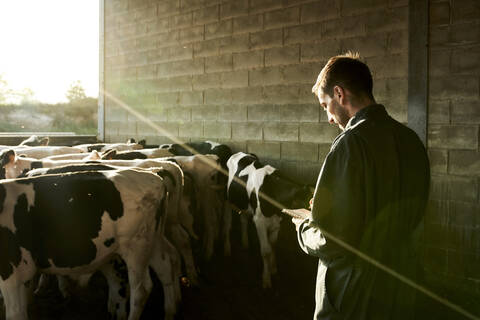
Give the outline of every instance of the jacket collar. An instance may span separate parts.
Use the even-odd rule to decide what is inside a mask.
[[[372,104],[359,110],[353,117],[351,117],[347,124],[345,128],[345,131],[353,127],[361,122],[362,122],[368,118],[375,117],[385,117],[388,115],[386,111],[384,106],[380,104]]]

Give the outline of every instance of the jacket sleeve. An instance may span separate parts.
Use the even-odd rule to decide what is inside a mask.
[[[365,203],[364,178],[365,172],[363,154],[360,140],[351,134],[344,134],[335,141],[330,152],[326,158],[318,179],[315,191],[312,212],[312,219],[304,221],[300,226],[298,232],[298,241],[303,251],[310,255],[316,256],[326,261],[341,256],[345,256],[351,253],[343,244],[354,245],[360,241],[364,218]]]

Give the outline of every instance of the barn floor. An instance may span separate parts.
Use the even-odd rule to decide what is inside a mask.
[[[267,290],[261,289],[261,262],[258,243],[253,225],[249,229],[250,248],[246,250],[239,245],[239,230],[232,229],[232,257],[214,256],[209,262],[201,261],[201,255],[197,254],[201,280],[200,287],[182,287],[182,304],[176,318],[178,320],[291,320],[304,320],[312,319],[314,304],[315,276],[317,260],[304,254],[298,247],[294,228],[289,219],[283,219],[277,249],[278,274],[273,279],[273,288]],[[87,288],[75,289],[70,299],[63,299],[54,282],[42,295],[36,296],[29,308],[30,318],[34,320],[56,319],[63,320],[78,320],[85,319],[100,320],[109,319],[106,307],[108,291],[105,281],[101,275],[95,273]],[[415,319],[467,319],[423,296],[420,300],[421,311]],[[163,319],[163,293],[158,280],[154,279],[154,288],[142,315],[142,320]],[[0,320],[6,319],[3,305],[0,310]],[[223,252],[219,246],[217,252]]]

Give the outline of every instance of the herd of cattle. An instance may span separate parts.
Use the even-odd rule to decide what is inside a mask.
[[[252,218],[257,231],[263,263],[262,285],[266,288],[271,286],[271,276],[277,271],[274,248],[280,227],[281,209],[306,207],[312,195],[311,188],[299,185],[286,177],[271,165],[263,165],[255,155],[241,152],[233,154],[228,146],[208,141],[181,145],[173,144],[144,148],[145,143],[88,144],[72,146],[48,146],[48,140],[33,136],[17,146],[1,146],[0,192],[0,289],[4,300],[7,319],[27,319],[27,306],[31,289],[40,288],[46,274],[57,274],[60,290],[66,290],[62,285],[67,277],[85,285],[96,270],[103,272],[109,286],[108,311],[115,319],[138,319],[152,287],[149,268],[153,270],[163,285],[165,317],[172,320],[181,301],[180,280],[184,274],[194,286],[198,284],[197,268],[192,250],[192,242],[201,243],[202,257],[208,260],[213,254],[217,243],[223,244],[224,255],[230,255],[230,234],[232,219],[232,211],[241,212],[242,244],[248,246],[247,222]],[[40,281],[34,283],[35,276],[40,274]]]

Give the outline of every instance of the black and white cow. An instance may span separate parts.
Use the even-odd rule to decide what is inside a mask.
[[[155,173],[164,179],[168,197],[168,205],[166,206],[167,216],[160,225],[160,229],[156,237],[156,246],[155,250],[160,250],[161,254],[152,265],[158,277],[164,286],[165,298],[165,310],[175,310],[181,299],[180,286],[179,280],[181,276],[181,268],[179,256],[177,251],[163,235],[163,230],[165,225],[172,210],[172,202],[175,203],[174,197],[175,193],[173,189],[177,188],[175,178],[171,172],[161,167],[155,168]],[[106,278],[109,286],[108,310],[113,319],[125,319],[127,315],[128,281],[125,262],[119,257],[115,257],[108,263],[102,266],[100,270]],[[31,170],[24,175],[30,177],[48,174],[57,174],[75,172],[96,171],[115,170],[122,169],[122,167],[114,167],[99,163],[92,163],[88,164],[81,164],[69,165],[51,168],[40,168]],[[59,286],[65,298],[69,293],[64,284],[67,280],[59,277]],[[84,286],[87,284],[91,274],[75,279],[79,285]],[[161,260],[157,259],[161,256]]]
[[[76,145],[73,147],[79,148],[83,150],[83,152],[90,152],[94,150],[101,152],[103,152],[110,149],[114,149],[118,151],[134,150],[143,149],[144,147],[142,144],[134,142],[129,142],[125,143],[106,143],[84,144]]]
[[[160,258],[161,252],[154,247],[160,220],[165,216],[166,189],[162,178],[152,172],[129,169],[91,172],[82,172],[58,175],[49,175],[0,181],[0,244],[3,254],[0,259],[0,289],[4,298],[7,319],[27,319],[27,292],[28,286],[36,272],[66,275],[78,275],[92,272],[104,265],[117,253],[127,264],[130,289],[130,312],[129,319],[138,319],[152,286],[147,267]]]
[[[61,146],[20,146],[16,147],[10,148],[15,150],[19,154],[36,159],[40,159],[44,158],[48,156],[59,155],[70,154],[83,153],[83,150],[75,147]]]
[[[265,289],[271,287],[271,276],[276,273],[276,258],[273,249],[277,241],[282,217],[281,210],[285,208],[296,208],[307,207],[309,199],[313,196],[308,186],[301,186],[283,175],[276,169],[269,165],[261,165],[255,155],[240,152],[235,154],[228,160],[227,165],[229,169],[228,198],[236,207],[242,210],[247,210],[253,215],[253,219],[259,240],[263,264],[262,284]]]
[[[107,150],[101,154],[101,159],[106,160],[129,160],[153,158],[171,157],[175,155],[167,149],[155,148],[145,148],[147,149],[142,149],[130,151],[118,151],[114,149]]]

